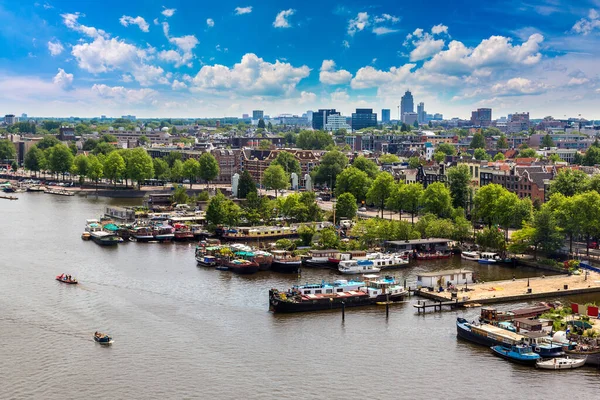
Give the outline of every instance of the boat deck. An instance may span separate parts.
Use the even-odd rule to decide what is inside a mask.
[[[349,297],[367,295],[367,293],[360,291],[347,291],[345,292],[341,292],[326,294],[309,294],[300,296],[305,300],[315,300],[327,298],[345,298]]]

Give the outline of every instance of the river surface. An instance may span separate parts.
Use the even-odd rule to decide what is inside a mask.
[[[268,311],[268,288],[286,288],[298,282],[297,277],[264,272],[247,277],[195,266],[194,244],[124,243],[112,249],[79,239],[86,219],[99,217],[106,205],[124,203],[103,199],[53,196],[40,193],[20,193],[18,201],[0,200],[0,265],[3,275],[0,284],[0,398],[75,399],[345,399],[352,397],[375,399],[526,399],[597,398],[600,372],[590,368],[554,373],[515,365],[493,356],[489,349],[456,339],[455,317],[477,318],[480,309],[437,312],[418,316],[412,304],[416,298],[392,307],[388,320],[382,307],[348,309],[343,323],[340,311],[284,315],[274,315]],[[543,272],[463,262],[462,266],[476,270],[485,281],[539,275]],[[414,286],[417,272],[459,268],[461,259],[422,262],[396,271],[396,276]],[[91,337],[96,329],[113,335],[115,344],[107,348],[95,344]],[[303,271],[301,282],[336,278],[331,271]],[[77,277],[81,283],[75,287],[61,284],[53,278],[64,271]],[[498,305],[505,310],[526,304]],[[590,296],[584,301],[600,301],[600,296]]]

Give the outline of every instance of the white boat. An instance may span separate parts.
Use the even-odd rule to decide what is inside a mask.
[[[474,252],[463,251],[461,254],[461,258],[472,261],[477,261],[481,258],[479,252],[473,251]]]
[[[396,267],[410,263],[408,260],[397,254],[370,253],[366,256],[367,260],[373,261],[373,266],[381,269],[388,268]]]
[[[338,267],[338,271],[343,274],[362,274],[377,273],[382,269],[375,267],[371,260],[344,260],[339,263]]]
[[[480,257],[478,260],[479,263],[484,264],[490,264],[497,263],[500,258],[497,253],[486,252],[482,252],[481,254],[480,252]]]
[[[367,285],[367,292],[372,300],[377,303],[381,303],[394,302],[402,300],[408,295],[408,291],[403,286],[396,282],[396,278],[388,276],[381,278],[376,275],[364,275]]]
[[[568,369],[572,369],[580,367],[584,365],[586,361],[586,357],[582,358],[577,358],[562,357],[546,360],[541,360],[536,363],[536,367],[542,369],[557,370]]]

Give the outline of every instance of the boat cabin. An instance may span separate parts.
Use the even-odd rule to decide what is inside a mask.
[[[330,249],[328,250],[310,250],[308,253],[309,256],[313,258],[332,258],[337,259],[340,255],[340,250]]]
[[[473,271],[462,269],[456,269],[454,270],[449,270],[425,273],[420,273],[417,277],[417,286],[422,287],[435,287],[453,285],[462,285],[472,283],[474,283],[473,278]]]
[[[288,227],[280,227],[274,226],[272,227],[245,227],[231,228],[224,231],[223,234],[224,237],[233,238],[242,238],[246,239],[253,238],[275,238],[280,237],[291,236],[295,234],[295,231]]]
[[[400,241],[387,241],[383,244],[386,250],[402,252],[407,251],[411,253],[415,251],[425,253],[434,253],[438,251],[442,253],[449,251],[452,245],[452,240],[440,238],[430,238],[426,239],[420,239]]]
[[[521,333],[534,332],[546,332],[547,335],[552,331],[553,325],[553,321],[546,319],[534,319],[522,318],[518,318],[514,320],[514,325],[516,326],[517,332]]]
[[[293,290],[298,292],[303,295],[307,295],[330,294],[346,292],[359,290],[365,286],[365,282],[359,281],[337,280],[332,283],[333,284],[323,282],[320,284],[309,284],[297,286],[293,286]]]
[[[481,252],[480,255],[480,259],[485,260],[492,260],[496,261],[500,259],[499,255],[497,253],[487,252]]]

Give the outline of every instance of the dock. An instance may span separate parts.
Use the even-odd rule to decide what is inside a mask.
[[[415,304],[418,312],[428,309],[440,310],[444,306],[455,307],[467,307],[473,304],[490,304],[532,300],[564,296],[568,296],[595,293],[600,293],[600,273],[591,271],[584,272],[580,275],[560,275],[543,277],[527,278],[471,284],[461,287],[457,293],[430,291],[424,288],[413,290],[413,294],[433,301],[425,305]]]
[[[14,196],[0,195],[0,199],[14,200],[18,200],[18,197]]]
[[[420,314],[421,312],[425,313],[429,309],[433,308],[433,311],[442,311],[442,307],[449,307],[450,310],[457,308],[465,306],[464,302],[459,302],[457,298],[455,301],[437,301],[428,303],[424,301],[419,300],[417,303],[412,305],[417,309],[417,313]]]

